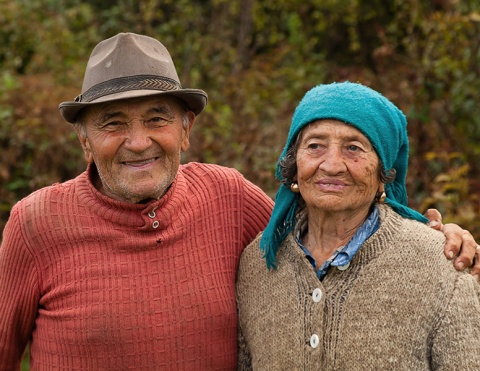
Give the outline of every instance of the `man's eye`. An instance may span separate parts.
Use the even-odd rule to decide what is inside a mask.
[[[167,122],[168,121],[164,118],[162,117],[154,117],[147,120],[147,123],[150,123],[157,126],[162,126],[166,124]]]
[[[107,122],[102,125],[103,128],[108,129],[114,129],[119,127],[123,124],[121,122],[117,121],[113,121],[111,122]]]
[[[347,149],[353,152],[357,152],[356,151],[360,150],[360,147],[359,147],[355,145],[350,145],[346,148],[349,148]]]

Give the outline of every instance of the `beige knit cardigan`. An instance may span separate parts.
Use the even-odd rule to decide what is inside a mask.
[[[278,270],[268,271],[259,248],[260,236],[247,247],[241,258],[237,279],[237,301],[239,317],[239,370],[272,370],[480,370],[480,287],[469,274],[456,271],[443,254],[445,240],[443,234],[415,221],[403,218],[383,204],[380,208],[381,226],[377,232],[363,244],[346,270],[331,267],[325,279],[319,281],[311,265],[290,234],[278,251]]]

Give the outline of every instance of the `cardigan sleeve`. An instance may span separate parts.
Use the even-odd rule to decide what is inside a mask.
[[[480,370],[480,286],[470,275],[459,273],[457,277],[452,295],[449,302],[437,324],[437,330],[433,340],[432,351],[432,369],[437,370]]]
[[[11,216],[4,229],[3,239],[0,250],[0,363],[4,369],[19,369],[23,353],[30,338],[36,315],[39,299],[37,271],[34,259],[27,247],[23,237],[17,208],[13,208]]]
[[[238,348],[238,363],[237,370],[240,371],[247,371],[252,370],[251,357],[247,344],[244,338],[242,330],[240,325],[237,326]]]

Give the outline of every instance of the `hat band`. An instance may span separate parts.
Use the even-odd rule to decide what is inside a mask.
[[[75,102],[90,102],[107,95],[128,91],[139,90],[150,90],[169,91],[178,90],[182,88],[180,83],[171,79],[154,75],[139,75],[135,76],[130,76],[112,79],[93,86],[86,91],[75,98]]]

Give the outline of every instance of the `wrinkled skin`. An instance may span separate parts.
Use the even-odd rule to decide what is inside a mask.
[[[98,171],[98,179],[94,179],[96,188],[105,195],[120,201],[135,203],[150,199],[158,199],[165,193],[173,181],[179,168],[181,152],[189,148],[189,134],[195,118],[193,112],[185,112],[179,101],[172,97],[158,96],[118,101],[92,106],[85,112],[81,129],[77,129],[78,134],[87,162],[95,164]],[[183,114],[187,119],[186,124],[182,123]]]

